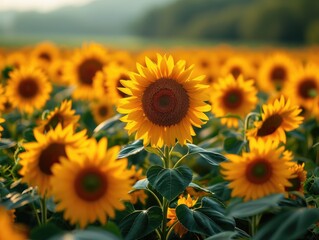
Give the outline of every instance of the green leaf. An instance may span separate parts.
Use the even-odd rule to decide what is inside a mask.
[[[121,116],[122,115],[118,114],[113,117],[109,119],[108,119],[101,123],[95,128],[93,132],[96,133],[103,130],[107,130],[115,125],[119,120],[119,119]]]
[[[261,228],[257,233],[253,239],[256,240],[262,240],[267,239],[278,240],[287,239],[291,240],[298,239],[302,239],[303,235],[307,232],[307,228],[319,220],[319,209],[313,208],[314,209],[306,208],[294,208],[296,209],[291,209],[282,213],[278,215],[272,219]]]
[[[223,232],[216,234],[213,236],[207,238],[204,240],[231,240],[236,238],[234,238],[237,234],[238,233],[231,231],[227,231]]]
[[[158,227],[160,226],[162,222],[163,216],[161,208],[157,207],[158,206],[154,206],[146,210],[135,211],[127,216],[120,222],[119,226],[123,235],[125,236],[124,240],[135,240],[143,237],[147,235],[153,231]]]
[[[234,219],[225,216],[223,208],[215,202],[207,198],[202,198],[202,207],[195,209],[190,209],[184,204],[178,205],[176,208],[176,215],[181,224],[191,232],[195,233],[202,234],[209,236],[213,235],[217,233],[223,232],[226,230],[233,231],[235,227],[235,223]]]
[[[189,155],[196,154],[198,154],[211,165],[216,166],[220,164],[218,163],[225,161],[226,159],[222,154],[204,149],[193,144],[187,144],[187,145],[189,149]]]
[[[121,232],[118,225],[115,222],[108,220],[107,224],[103,226],[103,229],[109,232],[114,234],[115,235],[119,237],[121,237]]]
[[[0,140],[0,149],[5,149],[13,147],[16,145],[16,142],[10,139],[7,139],[3,138],[1,139]]]
[[[263,212],[271,208],[278,207],[279,202],[285,197],[281,194],[274,194],[252,201],[244,202],[240,202],[236,201],[230,204],[226,210],[227,214],[228,215],[233,217],[242,218],[252,216]]]
[[[38,226],[38,227],[33,228],[30,235],[30,239],[35,240],[52,239],[50,238],[58,234],[62,233],[62,230],[56,226],[57,225],[50,223],[46,223],[48,224]],[[57,239],[61,239],[59,238],[54,238]]]
[[[1,204],[5,206],[8,209],[15,209],[20,207],[31,203],[38,200],[39,199],[39,195],[35,195],[29,192],[23,194],[15,192],[13,192],[8,194],[2,199],[2,203]]]
[[[134,188],[129,192],[131,193],[137,190],[144,190],[148,188],[148,186],[149,182],[147,178],[143,179],[142,179],[138,181],[134,184],[132,188]]]
[[[111,233],[100,229],[91,229],[89,230],[77,230],[70,232],[62,234],[49,238],[49,240],[64,240],[68,239],[77,240],[93,240],[91,239],[98,240],[119,240],[121,239]],[[48,239],[42,237],[41,240],[46,239]]]
[[[317,148],[319,146],[319,142],[315,143],[312,147],[313,148]]]
[[[227,153],[236,154],[240,153],[245,144],[245,141],[242,140],[237,138],[238,137],[229,137],[224,140],[224,149]]]
[[[198,192],[205,192],[211,194],[215,194],[213,193],[209,190],[200,186],[196,184],[191,182],[188,186],[188,187],[192,188]]]
[[[183,165],[174,169],[166,169],[160,166],[153,166],[149,168],[146,175],[149,182],[151,186],[163,196],[170,201],[174,199],[183,192],[192,180],[192,171],[188,167]]]
[[[140,152],[144,149],[143,142],[141,140],[137,140],[121,149],[120,153],[119,154],[118,158],[125,158],[129,156],[134,155]]]

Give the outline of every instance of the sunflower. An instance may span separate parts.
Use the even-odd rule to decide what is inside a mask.
[[[16,240],[24,240],[28,239],[27,237],[16,224],[13,223],[13,220],[11,216],[11,212],[5,209],[4,207],[0,206],[0,224],[1,228],[0,235],[0,239],[5,240],[5,239]]]
[[[223,65],[222,64],[221,71],[221,76],[224,77],[225,77],[230,74],[234,76],[235,80],[236,79],[241,75],[246,79],[250,78],[254,76],[254,68],[252,64],[247,58],[240,56],[232,56],[234,57],[229,57]]]
[[[246,134],[248,139],[257,138],[267,139],[278,140],[284,143],[286,142],[286,138],[285,131],[291,131],[299,127],[303,120],[303,117],[298,115],[303,111],[296,105],[292,105],[290,99],[285,99],[285,97],[281,95],[280,99],[276,99],[273,104],[264,104],[262,107],[263,112],[261,116],[261,121],[254,122],[254,128],[248,130]]]
[[[213,84],[211,93],[212,111],[216,117],[223,117],[228,114],[232,114],[237,115],[243,118],[252,110],[256,107],[257,101],[257,91],[254,85],[254,80],[247,80],[245,81],[241,74],[236,80],[232,75],[228,75],[227,77],[219,79],[217,83]],[[237,118],[222,118],[221,122],[229,127],[238,127],[238,122],[239,122]]]
[[[176,212],[174,208],[168,208],[167,217],[169,219],[171,219],[167,222],[167,226],[169,227],[173,226],[175,234],[176,233],[181,238],[183,238],[181,237],[189,231],[178,221],[177,215],[176,217]],[[197,202],[198,198],[194,199],[188,194],[186,198],[182,196],[178,199],[177,206],[183,204],[184,204],[189,208],[193,207]]]
[[[285,54],[281,53],[277,53],[266,58],[261,64],[259,68],[257,80],[258,78],[258,85],[260,89],[268,93],[272,94],[274,92],[281,90],[284,86],[291,78],[294,73],[294,71],[296,64],[292,61],[290,57]]]
[[[98,124],[114,116],[115,114],[115,108],[114,110],[112,103],[108,100],[110,100],[109,97],[103,97],[105,98],[100,98],[96,101],[92,102],[90,106],[95,122]]]
[[[57,202],[56,211],[64,211],[64,218],[69,220],[73,224],[79,223],[80,227],[83,228],[88,224],[98,220],[104,225],[108,217],[115,218],[115,210],[124,210],[125,207],[122,201],[131,199],[128,193],[130,191],[132,182],[130,172],[126,169],[127,165],[127,159],[117,160],[117,156],[120,150],[120,146],[115,146],[107,150],[107,139],[103,138],[98,143],[93,139],[91,140],[87,151],[79,157],[67,159],[63,158],[60,165],[53,165],[53,177],[51,181],[52,189],[53,194]]]
[[[72,100],[65,100],[61,103],[60,107],[56,107],[53,111],[49,112],[45,119],[41,121],[41,122],[38,128],[37,126],[38,131],[45,133],[52,129],[53,129],[59,124],[61,124],[62,128],[64,128],[70,125],[76,126],[80,118],[80,116],[79,115],[75,115],[75,110],[72,110]]]
[[[35,129],[34,134],[36,142],[33,142],[22,144],[26,151],[20,154],[20,163],[22,166],[20,173],[23,177],[22,181],[32,186],[38,186],[41,195],[50,195],[51,187],[49,181],[52,176],[52,166],[60,162],[61,157],[75,157],[87,147],[86,130],[76,133],[74,133],[72,124],[63,129],[61,124],[58,124],[56,128],[49,131],[48,133],[44,134]]]
[[[290,170],[293,177],[289,180],[291,182],[292,186],[286,188],[286,191],[297,191],[301,193],[303,193],[303,185],[306,179],[307,173],[304,168],[304,162],[303,164],[299,164],[295,162],[293,162],[293,165],[288,169]]]
[[[49,98],[52,87],[45,74],[38,68],[34,66],[23,66],[20,68],[15,70],[10,73],[10,77],[7,84],[6,93],[10,102],[12,103],[13,107],[18,107],[19,109],[28,113],[32,113],[35,109],[39,109],[43,107]]]
[[[120,119],[127,123],[126,128],[129,134],[136,132],[135,139],[144,139],[144,146],[148,145],[162,147],[164,144],[170,146],[175,144],[176,138],[181,145],[187,142],[192,142],[192,138],[195,134],[192,126],[201,127],[209,118],[203,113],[210,110],[210,105],[204,102],[208,97],[204,90],[209,86],[202,84],[203,76],[195,78],[191,77],[193,66],[185,69],[185,61],[180,60],[175,64],[172,56],[164,56],[158,55],[157,63],[153,62],[148,58],[145,60],[147,67],[137,64],[138,73],[130,73],[131,80],[121,81],[122,85],[126,87],[120,89],[130,97],[120,99],[118,111],[126,115]]]
[[[7,98],[5,94],[5,89],[1,83],[0,85],[0,112],[3,112],[5,109],[5,104],[7,100]]]
[[[144,205],[145,205],[147,197],[148,197],[144,190],[135,190],[131,192],[130,191],[131,198],[130,202],[133,204],[135,204],[139,201]],[[131,178],[133,181],[133,183],[135,183],[140,180],[145,179],[145,177],[142,172],[143,172],[143,168],[137,169],[135,165],[132,165],[130,169],[131,173]]]
[[[291,164],[292,155],[290,151],[285,151],[283,147],[278,147],[278,141],[273,141],[269,140],[265,141],[261,139],[257,140],[252,139],[249,143],[250,152],[244,152],[241,156],[230,154],[226,156],[229,160],[220,164],[222,174],[226,180],[230,181],[229,186],[232,190],[231,197],[243,197],[245,201],[258,199],[273,193],[285,193],[285,187],[289,187],[292,185],[289,180],[292,177],[291,172],[288,168]]]
[[[10,53],[7,57],[6,55],[5,62],[5,66],[9,66],[14,68],[18,68],[25,64],[27,60],[25,54],[24,54],[21,52],[12,52],[14,53]]]
[[[56,59],[58,60],[53,61],[51,65],[50,64],[49,72],[50,80],[55,84],[65,86],[63,85],[68,85],[69,83],[65,77],[65,69],[66,63],[65,61],[61,59]]]
[[[110,56],[111,61],[124,68],[132,69],[130,68],[134,67],[134,63],[133,59],[131,55],[128,51],[120,50],[122,51],[116,51],[111,53]]]
[[[35,47],[31,53],[31,59],[35,60],[35,61],[39,62],[40,66],[41,66],[44,68],[48,67],[54,60],[58,58],[60,54],[59,49],[56,45],[51,42],[43,42],[39,44],[35,46]]]
[[[104,86],[104,82],[98,82],[104,78],[96,78],[97,73],[101,71],[104,65],[109,61],[108,56],[105,49],[101,46],[97,44],[92,44],[88,45],[85,45],[79,50],[75,53],[71,60],[67,64],[65,70],[65,79],[76,87],[73,93],[73,97],[76,99],[92,99],[96,97],[96,92],[101,93],[100,88]]]
[[[127,96],[124,92],[120,91],[119,88],[123,88],[123,85],[121,84],[121,80],[128,80],[130,79],[128,70],[126,70],[126,68],[116,65],[111,64],[111,65],[103,69],[103,72],[105,76],[105,86],[107,90],[108,88],[109,99],[111,100],[113,104],[118,104],[119,100]]]
[[[307,67],[300,68],[296,71],[287,85],[284,90],[287,96],[291,96],[291,99],[297,104],[311,111],[315,103],[316,99],[319,95],[319,79],[318,66],[313,64],[309,64],[305,66]]]

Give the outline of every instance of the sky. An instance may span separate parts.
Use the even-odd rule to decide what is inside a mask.
[[[42,12],[47,12],[58,8],[63,6],[72,5],[82,5],[86,3],[93,1],[91,0],[0,0],[0,11],[3,10],[12,10],[23,11],[34,10]]]

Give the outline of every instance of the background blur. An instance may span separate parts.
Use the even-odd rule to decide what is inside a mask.
[[[139,41],[141,39],[150,41],[169,40],[177,40],[219,42],[227,42],[232,43],[237,42],[303,45],[319,43],[319,0],[313,0],[176,0],[67,0],[0,0],[0,43],[13,44],[47,40],[72,44],[90,40],[94,41],[127,42]]]

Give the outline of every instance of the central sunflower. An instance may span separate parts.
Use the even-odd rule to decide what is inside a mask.
[[[126,128],[130,134],[136,132],[136,139],[142,138],[144,141],[144,145],[150,144],[155,147],[162,147],[164,144],[170,146],[176,143],[176,138],[181,145],[187,142],[192,142],[192,138],[195,134],[193,127],[201,127],[208,118],[203,112],[210,111],[210,106],[205,101],[208,97],[205,90],[209,86],[202,83],[203,76],[195,78],[192,77],[193,66],[186,68],[186,62],[181,60],[175,63],[172,57],[158,55],[157,64],[146,57],[146,68],[139,64],[137,65],[138,73],[130,73],[131,80],[122,80],[121,82],[124,88],[120,88],[123,92],[129,96],[120,100],[118,110],[121,114],[127,114],[120,119],[127,123]]]

